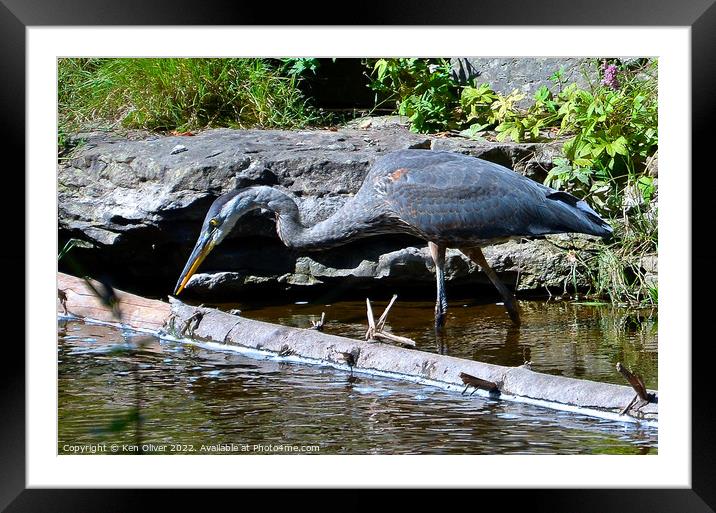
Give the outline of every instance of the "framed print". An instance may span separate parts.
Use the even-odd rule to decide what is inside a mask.
[[[5,211],[8,234],[18,232],[9,227],[22,223],[27,241],[25,245],[15,242],[2,257],[6,270],[8,293],[24,286],[27,293],[25,316],[25,347],[15,342],[6,343],[7,355],[4,360],[2,410],[6,415],[3,429],[2,468],[0,475],[0,504],[9,511],[30,511],[42,508],[64,511],[98,511],[111,500],[114,509],[142,508],[144,494],[157,494],[167,504],[186,500],[186,488],[240,488],[219,493],[246,493],[245,488],[313,488],[318,487],[345,488],[463,488],[469,495],[490,493],[495,499],[508,492],[510,502],[519,508],[552,511],[578,511],[609,511],[613,509],[640,511],[712,511],[716,503],[713,436],[714,418],[707,367],[711,363],[708,331],[701,329],[707,318],[708,265],[714,260],[706,246],[709,235],[707,226],[710,188],[706,180],[710,157],[708,138],[713,132],[708,124],[714,111],[716,8],[711,1],[691,0],[682,4],[642,1],[626,5],[610,2],[606,4],[560,2],[549,6],[526,2],[511,9],[476,9],[473,4],[450,1],[439,6],[423,4],[401,10],[370,5],[356,10],[349,25],[325,15],[330,9],[297,13],[295,8],[225,5],[220,2],[204,4],[200,10],[173,2],[141,7],[80,0],[60,6],[51,2],[3,0],[0,6],[3,75],[2,94],[6,122],[2,129],[7,149],[20,161],[11,171],[8,166]],[[387,415],[381,411],[382,400],[374,399],[368,408],[353,402],[349,412],[329,413],[334,396],[321,397],[317,389],[336,385],[322,375],[280,377],[272,386],[283,392],[273,399],[263,391],[250,389],[257,372],[272,376],[279,375],[280,365],[256,370],[256,366],[227,360],[208,372],[201,370],[205,358],[214,358],[190,351],[186,354],[167,355],[163,361],[187,359],[172,377],[190,392],[186,418],[179,400],[160,386],[147,386],[138,401],[162,406],[154,414],[185,418],[170,431],[162,432],[161,440],[170,444],[183,440],[174,434],[192,430],[206,433],[206,445],[215,448],[202,454],[182,450],[175,454],[146,454],[156,448],[159,453],[164,444],[144,444],[122,439],[123,454],[83,454],[80,447],[92,447],[104,452],[103,436],[95,437],[91,429],[120,432],[126,424],[136,423],[137,440],[153,427],[152,418],[143,419],[139,408],[121,419],[114,417],[103,426],[73,432],[57,419],[71,410],[91,412],[95,405],[79,401],[93,386],[107,395],[107,405],[127,399],[112,392],[116,387],[141,385],[142,365],[147,362],[126,360],[127,369],[120,369],[109,378],[96,369],[76,365],[74,372],[100,376],[97,381],[78,382],[72,392],[74,402],[69,406],[58,393],[58,383],[67,367],[58,369],[58,360],[68,361],[92,347],[80,344],[100,335],[90,331],[76,333],[77,344],[57,349],[57,300],[53,285],[59,268],[55,254],[64,251],[58,237],[58,186],[54,180],[61,174],[56,147],[77,136],[57,129],[58,104],[57,73],[62,72],[60,60],[84,58],[115,60],[179,58],[270,60],[283,63],[291,73],[311,73],[312,66],[342,64],[352,59],[365,67],[365,76],[378,69],[384,77],[390,76],[389,62],[373,62],[382,57],[392,57],[397,69],[401,57],[461,57],[450,62],[454,70],[470,59],[477,61],[540,58],[601,58],[597,79],[607,88],[619,89],[617,65],[635,55],[634,76],[649,74],[648,63],[658,60],[658,161],[662,174],[644,175],[644,180],[636,181],[635,190],[644,197],[654,194],[656,177],[659,185],[658,240],[655,227],[653,245],[658,248],[658,271],[655,258],[653,289],[654,298],[661,287],[660,307],[649,329],[658,330],[658,429],[636,433],[629,429],[612,431],[614,438],[627,440],[618,451],[612,447],[600,451],[600,441],[576,423],[574,438],[559,441],[534,434],[533,442],[513,441],[510,429],[529,431],[530,420],[537,426],[541,421],[507,410],[487,410],[480,414],[496,418],[495,428],[484,433],[480,451],[413,451],[400,445],[394,432],[424,429],[439,438],[439,429],[433,430],[410,412],[414,401],[430,402],[432,397],[411,391],[404,400],[412,404]],[[199,266],[206,255],[206,241],[196,240],[196,229],[219,230],[225,220],[232,225],[237,219],[229,216],[227,204],[238,209],[241,201],[227,197],[225,183],[217,186],[210,181],[186,185],[192,178],[177,171],[176,187],[210,187],[216,202],[181,192],[171,198],[153,197],[159,205],[153,215],[161,216],[162,209],[180,217],[196,201],[202,208],[201,216],[194,212],[181,219],[189,223],[182,227],[167,216],[137,232],[148,253],[172,264],[172,271],[164,276],[153,261],[145,261],[145,269],[130,280],[118,283],[117,288],[131,290],[132,285],[155,275],[162,285],[155,294],[143,295],[166,299],[164,280],[176,280],[174,268],[182,268],[174,293],[193,288],[200,290]],[[322,455],[293,455],[272,453],[240,455],[241,445],[229,446],[231,454],[220,454],[227,446],[221,431],[213,431],[213,425],[222,425],[227,433],[239,428],[230,419],[231,415],[248,415],[241,429],[251,427],[261,433],[288,432],[299,440],[304,412],[324,410],[326,424],[343,418],[346,440],[337,441]],[[123,147],[130,156],[113,162],[128,166],[144,151],[148,161],[161,162],[158,173],[173,168],[166,162],[185,162],[192,144],[202,140],[201,128],[188,121],[172,123],[165,118],[155,120],[139,110],[129,114],[173,139],[154,154],[144,142],[120,141],[102,134],[84,135],[80,143],[109,152]],[[287,188],[316,208],[332,208],[331,192],[311,195],[310,188],[322,186],[316,181],[301,185],[302,164],[290,161],[300,169],[293,175],[282,164],[231,167],[224,178],[237,187],[265,187],[255,194],[268,194],[269,187]],[[121,199],[124,210],[111,212],[98,210],[85,220],[78,207],[65,217],[74,217],[70,233],[90,233],[97,244],[112,248],[116,239],[131,231],[135,212],[153,209],[139,196],[132,211],[126,198]],[[330,144],[339,152],[346,146],[390,146],[394,141],[382,142],[381,135],[369,136],[357,119],[355,142],[349,136],[327,139],[309,126],[303,140],[286,142],[283,134],[266,141],[258,136],[230,144],[244,145],[259,153],[272,146],[292,151],[317,151]],[[285,246],[300,246],[306,225],[289,226],[287,217],[277,211],[278,229],[273,223],[273,215],[258,210],[250,214],[260,230],[277,231],[279,239],[268,254],[245,253],[254,265],[286,267]],[[598,173],[597,158],[606,157],[604,169],[625,153],[624,142],[613,141],[602,144],[592,141],[576,150],[573,160],[583,163],[571,169]],[[434,110],[422,118],[418,109],[401,111],[413,125],[435,123],[429,146],[458,150],[437,139],[457,130],[450,120],[440,120]],[[358,436],[372,437],[359,427],[366,418],[378,423],[381,431],[395,437],[395,450],[361,452]],[[559,358],[534,345],[532,356],[524,353],[519,331],[506,329],[496,353],[512,345],[521,351],[512,367]],[[350,381],[361,371],[352,352],[341,365],[350,367],[346,390],[371,398],[395,393],[371,382]],[[502,142],[516,120],[508,117],[497,118],[497,102],[490,110],[492,129],[475,122],[468,136],[479,142],[483,130],[495,130]],[[261,310],[267,316],[255,318],[279,323],[304,322],[297,327],[309,327],[307,317],[291,317],[307,303],[298,295],[290,297],[291,308],[276,314]],[[606,222],[584,202],[577,202],[571,194],[554,192],[553,200],[564,201],[604,232]],[[360,282],[356,276],[370,266],[357,257],[354,267],[363,270],[341,275],[346,281],[326,279],[332,289],[325,296],[339,301],[336,290],[345,290]],[[521,101],[518,91],[511,99],[509,87],[502,91],[496,87],[488,92],[478,89],[479,76],[489,77],[485,67],[474,76],[474,95],[483,94],[487,102]],[[268,281],[296,283],[308,276],[292,271],[297,262],[291,261],[280,279],[257,273],[245,281],[250,285]],[[418,161],[402,161],[381,183],[381,195],[393,189]],[[107,173],[108,154],[84,153],[84,161],[76,166],[86,172]],[[253,394],[267,405],[261,412],[233,410],[226,405],[235,403],[240,393]],[[268,418],[281,406],[289,404],[295,415],[295,430],[286,430]],[[471,385],[486,398],[504,385],[468,376],[462,380],[469,395]],[[411,214],[415,225],[419,224],[425,198],[420,192],[406,200],[403,225]],[[649,391],[656,390],[657,361],[654,355],[652,375],[647,374],[647,386],[640,377],[630,380],[639,398],[637,381],[644,390],[646,408],[649,412]],[[270,108],[257,112],[256,116],[277,116],[293,92],[283,88],[279,96],[269,100]],[[452,428],[476,435],[472,429],[479,415],[455,413]],[[339,179],[327,172],[322,181],[351,198],[360,184],[335,184]],[[497,315],[513,319],[517,314],[510,309],[510,292],[503,293],[496,281],[488,274],[502,296]],[[404,253],[389,273],[414,267],[418,254]],[[544,76],[560,88],[553,92],[543,89],[543,101],[548,102],[563,90],[559,73]],[[471,110],[476,120],[481,103],[463,99],[454,100],[463,113]],[[242,391],[221,381],[227,372],[241,374]],[[124,253],[110,265],[122,266],[122,259],[131,260],[137,247],[115,246]],[[335,272],[328,259],[305,262],[307,267],[320,265],[323,273]],[[560,173],[548,169],[536,180],[554,185]],[[111,308],[113,287],[99,288],[95,292]],[[621,347],[614,352],[631,365],[638,363],[634,355]],[[25,206],[12,204],[9,200],[13,191],[24,190]],[[128,66],[115,75],[129,82],[139,81]],[[566,378],[592,376],[576,363]],[[101,357],[125,361],[120,349],[115,348]],[[491,265],[478,249],[474,259],[485,270]],[[545,425],[557,426],[571,414],[562,412]],[[513,201],[515,210],[528,207],[528,199],[521,196]],[[418,151],[426,147],[419,134],[409,147]],[[439,324],[440,311],[427,308],[431,323]],[[437,244],[432,255],[436,271],[440,269],[440,250]],[[300,349],[287,346],[281,353],[300,358]],[[380,85],[373,82],[369,102],[380,96]],[[596,185],[589,190],[590,202],[601,201]],[[437,80],[438,66],[425,64],[428,75]],[[258,205],[266,209],[284,200],[273,198]],[[443,353],[441,348],[431,351],[442,356],[466,358],[459,353]],[[169,488],[178,490],[146,490],[140,495],[133,495],[135,488]],[[302,380],[316,380],[316,388],[294,385]],[[304,115],[299,102],[288,107],[297,116]],[[212,151],[208,141],[206,159],[220,155],[221,148]],[[514,132],[512,151],[517,153],[521,135]],[[76,189],[98,186],[75,179]],[[318,334],[324,319],[310,317]],[[328,229],[319,242],[329,244],[333,231]],[[571,444],[594,444],[589,450],[576,450]],[[109,186],[101,195],[125,194]],[[136,135],[136,141],[153,141],[153,135]],[[656,135],[644,136],[648,129],[638,127],[640,141]],[[113,232],[104,230],[99,221],[113,223]],[[218,271],[222,263],[219,247],[214,265]],[[431,103],[428,92],[413,100]],[[360,322],[365,324],[364,302],[360,302]],[[540,94],[537,87],[523,93],[528,97]],[[533,312],[531,319],[557,314]],[[199,294],[192,306],[205,308]],[[267,420],[265,425],[250,420],[256,415]],[[317,79],[312,86],[314,94],[319,94],[320,84]],[[511,442],[521,450],[501,450]],[[508,189],[513,196],[521,185],[513,184]],[[550,443],[562,450],[541,450]],[[438,277],[438,306],[443,298]],[[352,85],[345,79],[342,91],[349,91]],[[577,351],[576,346],[563,345],[559,349]],[[627,384],[618,375],[609,382]],[[538,396],[527,392],[523,395],[537,402]],[[45,178],[54,166],[58,176]],[[371,200],[366,203],[374,210],[380,204]],[[259,445],[260,438],[241,435]],[[596,308],[583,297],[584,308]],[[556,329],[543,336],[560,337]],[[148,448],[132,455],[134,446]],[[648,101],[638,94],[634,104]],[[350,175],[354,161],[344,164]],[[449,305],[454,313],[464,305]],[[373,336],[381,330],[372,322]],[[84,68],[75,77],[88,77]],[[236,325],[225,330],[224,341]],[[231,273],[223,273],[221,279],[232,279]],[[646,343],[657,344],[655,334]],[[614,360],[610,360],[609,372],[614,372]],[[101,406],[92,411],[102,417]],[[308,400],[298,393],[307,389]],[[460,322],[456,312],[450,321]],[[614,322],[604,315],[602,323]],[[11,306],[15,295],[7,294]],[[575,185],[587,178],[574,178]],[[360,420],[351,424],[351,414]],[[86,115],[77,107],[76,116]],[[243,91],[232,91],[227,94],[240,95]],[[77,198],[63,190],[66,198]],[[205,444],[195,437],[191,443]],[[335,90],[322,93],[337,96]],[[264,127],[271,127],[271,121],[264,121]],[[354,228],[343,224],[344,232]],[[404,423],[393,419],[411,418]],[[99,94],[112,95],[103,88]],[[405,70],[394,71],[397,78]],[[77,443],[67,442],[77,435]],[[535,228],[534,236],[544,235]],[[640,127],[634,115],[632,124]],[[431,255],[424,247],[425,259]],[[346,215],[345,224],[354,218]],[[62,188],[70,182],[63,178]],[[448,305],[451,299],[448,281]],[[250,232],[247,237],[261,237]],[[571,329],[566,322],[562,330]]]

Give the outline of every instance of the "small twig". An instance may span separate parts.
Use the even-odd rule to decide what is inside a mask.
[[[416,346],[416,342],[408,338],[399,336],[389,333],[383,331],[384,326],[390,309],[397,298],[397,295],[394,295],[376,325],[373,312],[369,298],[366,299],[368,324],[369,326],[365,336],[365,340],[377,340],[379,339],[392,341],[412,347]]]
[[[375,332],[376,328],[374,317],[371,305],[369,298],[366,299],[367,309],[367,315],[368,319],[369,329],[366,335],[366,339],[368,340],[369,339],[369,335],[371,331]]]
[[[286,357],[290,356],[294,354],[294,351],[287,345],[289,344],[286,344],[282,346],[282,347],[278,354],[279,354],[280,357]]]
[[[417,343],[411,339],[405,337],[399,336],[389,333],[378,331],[373,334],[375,339],[381,339],[388,340],[410,346],[415,347]]]
[[[500,388],[498,384],[493,382],[489,381],[462,372],[458,375],[466,386],[462,393],[464,395],[467,390],[470,386],[474,387],[473,392],[469,395],[473,395],[477,389],[481,389],[486,391],[492,394],[500,394]]]
[[[392,296],[391,300],[381,316],[378,321],[376,328],[380,332],[383,328],[387,319],[388,314],[390,310],[397,298],[397,294]]]
[[[601,250],[598,248],[593,248],[583,247],[579,248],[573,245],[569,247],[566,247],[559,244],[552,240],[545,238],[548,243],[557,248],[566,252],[579,251],[587,253],[597,253]],[[571,243],[571,238],[570,241]]]
[[[634,407],[635,412],[637,412],[646,405],[650,403],[657,403],[658,399],[656,395],[648,392],[642,378],[638,375],[633,373],[619,362],[616,365],[617,371],[623,376],[636,392],[636,394],[629,404],[620,412],[620,416],[626,414]]]
[[[186,320],[183,326],[180,331],[180,335],[185,335],[191,338],[194,336],[196,329],[200,324],[204,314],[200,311],[196,311]]]
[[[322,331],[325,321],[325,312],[322,312],[320,320],[316,322],[317,321],[310,321],[312,322],[312,326],[310,329],[321,331]]]
[[[68,316],[68,312],[66,304],[67,302],[67,298],[66,294],[63,290],[59,289],[58,290],[57,292],[62,308],[63,306],[64,314]]]
[[[638,394],[636,394],[629,404],[620,412],[620,416],[625,414],[629,412],[632,407],[639,398]]]
[[[356,365],[357,357],[356,353],[360,350],[354,350],[355,352],[345,352],[337,351],[338,354],[344,359],[346,363],[351,369],[352,371],[352,367]]]
[[[617,371],[626,379],[635,391],[640,399],[646,403],[657,402],[656,394],[648,393],[643,380],[640,376],[633,373],[619,362],[618,362],[616,366]]]
[[[530,356],[531,352],[529,346],[525,346],[527,347],[523,347],[523,362],[522,367],[527,368],[525,369],[531,370],[532,363],[534,363],[530,360]]]

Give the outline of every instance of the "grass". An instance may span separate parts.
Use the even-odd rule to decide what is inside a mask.
[[[614,229],[614,239],[608,243],[590,243],[586,248],[577,248],[571,253],[577,260],[573,270],[575,274],[585,278],[592,285],[586,296],[592,298],[602,298],[621,306],[642,308],[658,306],[658,285],[648,278],[650,271],[645,261],[658,253],[658,217],[656,209],[646,212],[637,209],[637,212],[624,213],[621,218],[611,218],[610,222]]]
[[[320,115],[311,106],[298,88],[299,76],[287,76],[265,59],[173,58],[128,58],[110,59],[88,58],[65,58],[58,60],[58,113],[60,133],[69,133],[90,129],[136,128],[157,131],[184,131],[215,127],[254,128],[300,128],[320,121]]]

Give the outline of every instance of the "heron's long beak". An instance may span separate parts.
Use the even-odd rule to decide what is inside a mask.
[[[204,235],[197,242],[182,272],[175,288],[174,295],[179,295],[198,268],[201,263],[214,247],[213,239],[208,235]]]

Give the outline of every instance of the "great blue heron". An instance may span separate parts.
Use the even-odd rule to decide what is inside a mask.
[[[229,192],[216,199],[206,215],[199,238],[179,278],[174,293],[178,295],[210,251],[226,237],[240,217],[252,210],[262,208],[275,212],[278,236],[289,249],[322,250],[343,244],[358,238],[382,234],[407,233],[427,240],[436,269],[437,297],[435,312],[435,327],[444,325],[447,306],[444,282],[445,248],[457,248],[481,267],[502,296],[506,310],[514,323],[519,325],[519,313],[515,298],[487,263],[480,248],[509,240],[561,233],[582,233],[604,237],[611,236],[612,228],[583,201],[565,192],[557,191],[492,162],[456,153],[410,149],[388,153],[374,163],[357,194],[326,220],[309,227],[302,223],[296,202],[284,192],[267,186],[253,186]]]

